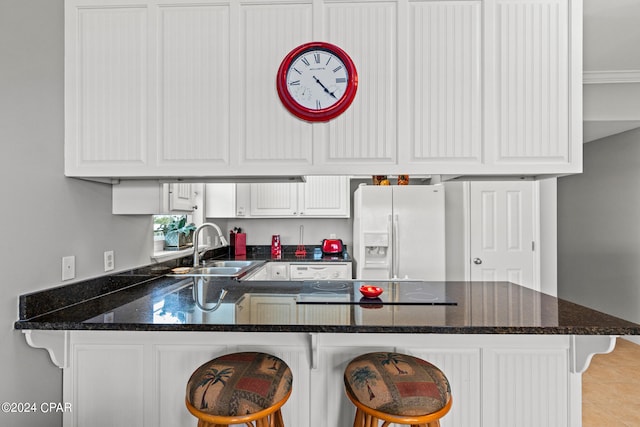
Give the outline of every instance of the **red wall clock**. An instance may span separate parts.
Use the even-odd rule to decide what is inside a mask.
[[[312,122],[323,122],[331,120],[344,112],[350,105],[355,97],[358,83],[357,71],[353,62],[346,52],[337,46],[324,42],[311,42],[299,46],[292,50],[283,60],[279,68],[276,81],[277,91],[284,106],[294,115],[304,120]]]

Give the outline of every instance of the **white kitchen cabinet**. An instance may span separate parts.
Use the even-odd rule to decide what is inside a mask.
[[[297,322],[297,314],[296,295],[266,295],[252,294],[243,296],[236,304],[236,322],[240,323],[277,325],[278,324],[288,324]]]
[[[187,176],[213,167],[225,172],[230,162],[230,91],[233,86],[229,67],[230,12],[228,4],[212,1],[193,3],[180,0],[168,2],[158,1],[67,0],[65,11],[65,68],[66,72],[65,99],[65,173],[69,176],[101,177],[116,176],[130,177]]]
[[[343,176],[309,176],[304,183],[274,183],[238,184],[224,183],[206,184],[206,217],[210,218],[259,217],[350,217],[349,177]]]
[[[250,216],[287,217],[293,216],[316,217],[350,217],[350,209],[349,178],[345,176],[308,176],[305,183],[271,183],[251,184]]]
[[[210,184],[205,184],[205,217],[210,218],[226,218],[243,217],[248,216],[250,184],[220,183],[212,183]]]
[[[196,194],[202,184],[174,183],[170,184],[147,180],[135,180],[131,181],[124,181],[112,186],[112,214],[182,214],[192,212],[197,208],[196,199]]]
[[[283,408],[284,424],[294,426],[333,427],[349,425],[353,422],[354,408],[345,396],[342,378],[346,364],[355,357],[371,351],[387,351],[408,354],[425,359],[442,369],[450,382],[454,403],[450,411],[442,421],[443,426],[509,427],[531,425],[550,427],[559,426],[581,427],[582,375],[594,354],[610,352],[616,337],[595,336],[484,334],[383,334],[280,332],[221,332],[207,331],[174,333],[153,331],[25,331],[30,346],[47,349],[52,360],[63,372],[63,401],[69,403],[74,410],[62,413],[64,427],[133,425],[144,427],[189,425],[195,421],[184,406],[184,392],[189,376],[201,364],[220,355],[240,351],[261,351],[278,356],[288,364],[293,374],[295,391]]]
[[[298,184],[284,183],[260,183],[258,184],[251,184],[250,195],[250,215],[253,217],[260,216],[283,217],[299,215],[298,206]]]
[[[580,172],[582,165],[582,115],[581,54],[580,49],[582,2],[571,0],[548,0],[532,1],[510,0],[485,0],[485,26],[484,39],[485,55],[484,84],[485,100],[484,165],[495,172],[547,173]]]
[[[109,181],[113,178],[207,177],[370,174],[513,175],[557,175],[582,171],[581,49],[582,0],[426,0],[281,2],[274,0],[256,2],[205,0],[194,3],[187,0],[66,0],[65,20],[65,175]],[[309,123],[295,118],[282,106],[275,89],[275,76],[281,61],[294,47],[312,40],[326,40],[342,47],[355,60],[360,84],[354,102],[345,113],[327,123]],[[278,192],[282,206],[256,207],[258,215],[291,215],[302,207],[285,205],[291,201]]]

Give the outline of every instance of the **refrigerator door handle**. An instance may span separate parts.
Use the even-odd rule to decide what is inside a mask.
[[[389,251],[390,249],[390,254],[387,255],[387,259],[390,264],[388,267],[388,278],[392,280],[394,273],[395,250],[394,237],[394,231],[393,218],[391,214],[389,214],[388,217],[387,230],[390,242]]]
[[[399,250],[400,246],[399,237],[399,215],[395,213],[394,217],[393,242],[393,278],[398,278],[399,274]]]

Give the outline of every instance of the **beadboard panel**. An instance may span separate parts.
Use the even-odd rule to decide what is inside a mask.
[[[311,414],[310,419],[318,421],[312,427],[325,427],[348,426],[353,425],[355,413],[355,408],[345,395],[344,386],[344,370],[351,360],[365,353],[379,351],[393,351],[393,347],[384,343],[376,346],[371,343],[366,346],[331,346],[330,341],[323,346],[323,337],[319,336],[318,368],[311,371],[311,381],[314,385],[314,389],[323,391],[315,394],[314,404],[311,408]]]
[[[283,107],[277,95],[275,79],[282,59],[295,47],[312,39],[312,4],[241,4],[241,37],[239,73],[242,77],[233,91],[241,95],[240,115],[241,121],[237,124],[241,127],[240,144],[240,163],[254,163],[262,166],[272,164],[310,164],[312,160],[312,125],[295,117]]]
[[[297,212],[298,204],[298,184],[284,183],[260,183],[260,184],[250,184],[250,214],[258,216],[271,215],[292,215]]]
[[[453,408],[442,420],[442,427],[580,426],[581,392],[570,372],[569,358],[574,340],[567,336],[531,335],[505,335],[338,334],[213,332],[87,331],[70,331],[69,360],[63,369],[64,385],[64,401],[73,403],[73,411],[63,413],[63,425],[67,427],[91,425],[101,426],[126,425],[145,426],[196,425],[184,406],[185,385],[191,373],[204,362],[222,354],[240,351],[260,351],[278,356],[288,364],[293,374],[293,394],[282,410],[286,425],[322,427],[346,426],[353,424],[354,408],[344,394],[343,375],[346,365],[356,356],[373,351],[393,351],[415,355],[439,366],[452,384]]]
[[[358,88],[356,96],[350,108],[343,114],[326,125],[323,148],[319,162],[328,163],[340,163],[346,161],[350,163],[395,163],[397,158],[397,127],[396,123],[397,103],[397,64],[396,55],[398,39],[397,26],[397,2],[326,2],[324,6],[324,33],[327,39],[345,49],[350,55],[355,64],[358,74]]]
[[[80,7],[74,10],[73,25],[76,34],[75,57],[71,58],[75,74],[73,78],[73,89],[69,92],[74,99],[66,99],[68,119],[66,133],[69,150],[77,150],[77,162],[81,165],[96,162],[114,164],[144,163],[146,159],[147,124],[147,7],[99,7]]]
[[[477,425],[481,415],[481,382],[480,378],[481,354],[480,349],[449,349],[435,352],[431,349],[420,349],[414,348],[404,349],[400,348],[396,350],[424,359],[444,372],[451,386],[453,404],[451,410],[441,421],[441,427],[450,427],[454,426],[461,427]]]
[[[80,344],[73,347],[72,364],[75,373],[74,376],[72,408],[73,426],[108,425],[117,425],[146,426],[144,420],[144,346],[133,344],[105,345],[98,344]],[[100,389],[103,393],[100,400],[94,398],[96,389]],[[118,369],[104,369],[108,366],[114,366]]]
[[[521,426],[545,426],[552,427],[562,425],[569,425],[568,402],[568,384],[567,380],[568,364],[568,351],[563,349],[505,348],[503,349],[484,349],[483,354],[486,372],[491,372],[492,381],[485,381],[482,393],[486,410],[483,413],[482,425],[502,427]],[[517,392],[515,384],[527,384],[530,386]],[[508,406],[497,402],[509,402]]]
[[[568,20],[568,0],[497,0],[495,10],[495,45],[496,53],[495,86],[497,140],[495,162],[569,162],[569,107],[567,94],[569,90],[569,43],[566,28]]]
[[[300,197],[299,207],[302,215],[309,216],[320,216],[324,215],[331,216],[349,216],[350,208],[349,179],[344,176],[315,176],[311,177],[307,177],[307,182],[299,185]]]
[[[409,65],[411,88],[409,86],[410,138],[413,142],[410,161],[465,161],[476,163],[481,161],[482,134],[481,115],[481,5],[480,1],[410,1],[409,18],[410,38]]]
[[[226,353],[231,353],[226,345],[161,345],[153,346],[155,373],[153,377],[155,383],[153,389],[155,396],[154,403],[157,413],[157,419],[152,424],[161,427],[188,426],[198,423],[188,411],[184,402],[187,382],[193,372],[201,365],[214,358]]]
[[[157,107],[158,119],[159,165],[181,160],[206,161],[210,164],[229,164],[230,73],[229,66],[230,62],[229,45],[230,9],[228,4],[216,5],[162,5],[158,12],[158,74]]]

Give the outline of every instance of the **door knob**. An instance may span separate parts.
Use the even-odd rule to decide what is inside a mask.
[[[482,264],[482,260],[479,258],[474,258],[473,260],[474,264],[478,265]]]

